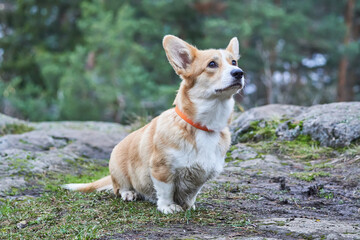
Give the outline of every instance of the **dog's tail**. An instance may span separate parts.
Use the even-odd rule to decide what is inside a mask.
[[[110,175],[105,177],[91,183],[74,183],[62,185],[63,188],[73,191],[78,191],[87,193],[95,191],[113,190],[111,177]]]

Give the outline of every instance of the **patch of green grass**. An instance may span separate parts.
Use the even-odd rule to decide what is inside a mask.
[[[98,192],[86,194],[64,190],[60,186],[67,183],[91,182],[105,176],[109,175],[108,167],[101,167],[82,158],[68,161],[79,164],[79,174],[76,176],[68,174],[64,175],[58,173],[34,174],[26,180],[30,182],[36,179],[36,188],[46,190],[37,198],[14,198],[8,199],[0,198],[0,238],[13,239],[94,239],[106,235],[110,235],[132,231],[144,231],[150,228],[170,228],[174,225],[185,224],[193,224],[199,226],[221,226],[233,228],[243,227],[250,224],[249,217],[235,210],[236,201],[227,201],[226,194],[223,189],[209,189],[200,194],[197,202],[196,209],[169,215],[165,215],[156,210],[156,205],[145,201],[125,202],[118,198],[111,192]],[[21,222],[26,224],[22,229],[16,226]],[[20,190],[12,194],[19,196]],[[25,190],[29,191],[30,187]]]
[[[94,165],[90,163],[86,170],[84,170],[81,174],[77,175],[65,174],[64,175],[58,174],[49,174],[44,177],[40,180],[37,182],[41,185],[43,185],[45,190],[54,191],[55,191],[59,190],[61,185],[71,183],[89,183],[99,179],[106,176],[110,174],[109,172],[109,168],[107,166],[105,167]]]
[[[318,194],[319,197],[327,199],[333,199],[334,197],[334,193],[330,192],[326,192],[324,189],[320,189],[319,193]]]
[[[140,231],[147,228],[147,226],[165,227],[175,224],[195,224],[204,226],[209,225],[214,225],[219,226],[226,225],[235,227],[244,226],[250,223],[247,216],[232,212],[230,208],[218,208],[210,209],[201,205],[196,209],[169,215],[165,215],[157,211],[155,205],[145,201],[129,202],[125,202],[116,197],[112,194],[104,192],[86,194],[58,189],[58,190],[45,193],[39,198],[21,200],[2,199],[0,205],[0,238],[21,239],[52,238],[50,239],[75,239],[73,238],[89,239],[98,238],[104,235],[109,234],[121,233],[127,231],[135,230]],[[16,226],[21,222],[26,222],[26,227],[21,229]]]
[[[0,126],[0,136],[6,135],[9,134],[21,134],[26,132],[33,131],[34,129],[34,128],[29,126],[25,124],[5,124],[7,125]]]
[[[354,143],[349,146],[345,148],[344,149],[343,153],[347,156],[352,157],[358,155],[360,155],[360,142],[358,139],[358,142]]]
[[[290,174],[292,176],[296,178],[301,180],[310,182],[315,180],[316,177],[323,177],[330,176],[330,173],[325,172],[321,171],[317,172],[298,172]]]
[[[306,167],[305,165],[305,170],[310,171],[317,169],[333,168],[334,168],[334,165],[329,164],[325,162],[321,163],[313,164],[309,163],[305,163]]]

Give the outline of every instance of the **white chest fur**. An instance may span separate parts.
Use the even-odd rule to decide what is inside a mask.
[[[197,131],[195,137],[196,141],[195,145],[188,143],[184,143],[182,148],[178,150],[173,149],[168,151],[169,156],[170,154],[172,170],[176,170],[184,168],[192,168],[193,166],[197,166],[202,168],[206,174],[212,174],[216,175],[223,170],[224,161],[224,157],[221,151],[220,145],[219,141],[221,141],[220,134],[219,132],[213,132]]]

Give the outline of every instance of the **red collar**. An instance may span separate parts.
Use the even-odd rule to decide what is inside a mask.
[[[196,128],[201,130],[209,132],[213,132],[213,130],[209,129],[205,126],[202,125],[198,123],[195,123],[190,119],[182,112],[180,110],[176,105],[175,108],[175,112],[185,121]]]

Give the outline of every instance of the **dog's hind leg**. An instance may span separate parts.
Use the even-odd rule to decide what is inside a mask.
[[[138,199],[138,195],[135,191],[131,190],[122,190],[124,191],[120,191],[121,196],[124,201],[136,201]]]
[[[119,196],[120,195],[119,191],[120,189],[120,185],[117,181],[115,177],[112,175],[111,176],[113,188],[113,191],[116,196]]]
[[[113,187],[114,194],[117,196],[121,196],[121,198],[125,201],[133,201],[137,200],[139,196],[138,195],[135,191],[131,190],[130,183],[126,183],[129,181],[122,181],[125,179],[121,178],[121,183],[120,185],[118,179],[113,176],[111,176]]]

